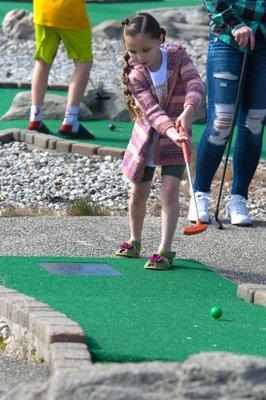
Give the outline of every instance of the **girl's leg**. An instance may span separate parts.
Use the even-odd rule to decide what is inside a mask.
[[[129,219],[130,224],[131,240],[136,240],[141,242],[141,235],[143,227],[143,224],[146,212],[146,204],[150,193],[152,180],[147,182],[135,183],[131,183],[131,190],[129,202]]]
[[[172,242],[174,234],[176,229],[179,213],[179,192],[180,180],[173,176],[167,175],[163,175],[162,179],[162,183],[160,193],[161,202],[162,206],[161,216],[162,220],[162,231],[161,242],[159,248],[159,250],[171,251]]]
[[[233,164],[233,176],[232,195],[240,195],[246,199],[248,198],[248,188],[256,170],[261,154],[263,134],[263,130],[265,122],[266,110],[266,72],[265,68],[266,62],[266,43],[262,41],[258,41],[250,57],[248,66],[245,92],[243,96],[239,119],[238,130],[234,151]]]
[[[243,53],[237,50],[216,38],[214,35],[211,35],[207,63],[207,76],[208,104],[207,123],[199,144],[197,151],[196,162],[196,172],[194,186],[195,191],[208,193],[215,173],[221,161],[228,138],[229,132],[234,110],[234,105],[238,88],[240,73],[243,60]]]

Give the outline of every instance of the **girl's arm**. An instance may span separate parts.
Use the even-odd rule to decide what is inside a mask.
[[[201,102],[204,95],[205,91],[204,85],[200,76],[190,57],[184,49],[183,55],[181,60],[180,71],[180,76],[182,81],[186,83],[186,92],[184,104],[184,110],[180,116],[177,119],[176,123],[177,127],[181,125],[186,131],[191,128],[192,117],[199,106]]]
[[[132,71],[129,76],[129,85],[131,92],[134,97],[140,108],[143,112],[144,116],[152,127],[160,134],[164,135],[169,128],[174,128],[174,124],[159,104],[157,99],[153,95],[148,81],[144,75],[138,72]]]

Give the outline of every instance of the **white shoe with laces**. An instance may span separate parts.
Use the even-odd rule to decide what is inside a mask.
[[[210,201],[210,197],[209,193],[203,192],[197,191],[199,192],[195,192],[195,195],[200,222],[207,223],[209,222],[209,213],[208,209]],[[190,201],[189,211],[187,219],[192,222],[194,222],[198,219],[196,210],[193,197],[192,195]]]
[[[226,208],[226,214],[225,218],[227,219],[231,219],[231,224],[238,225],[251,225],[252,222],[249,214],[247,208],[247,201],[243,196],[239,195],[232,195],[230,201],[227,203]]]

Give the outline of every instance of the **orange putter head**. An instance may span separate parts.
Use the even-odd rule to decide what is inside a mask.
[[[194,225],[189,226],[182,229],[182,233],[185,235],[192,235],[200,233],[206,230],[208,226],[207,224],[203,224],[200,220],[196,220],[196,224]]]

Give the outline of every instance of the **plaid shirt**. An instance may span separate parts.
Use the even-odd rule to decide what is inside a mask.
[[[246,0],[248,1],[238,0],[233,1],[225,0],[203,0],[204,4],[211,19],[211,31],[219,36],[219,39],[240,50],[244,50],[245,48],[239,46],[237,42],[234,39],[233,34],[238,27],[245,26],[249,26],[255,35],[260,27],[261,35],[266,40],[266,0]]]

